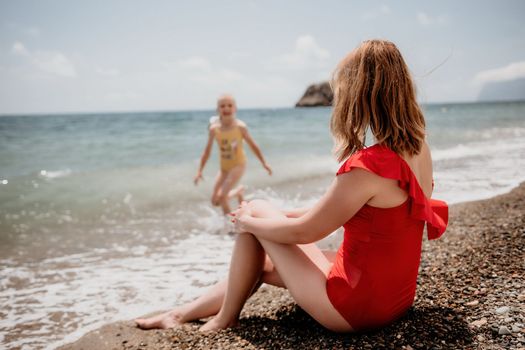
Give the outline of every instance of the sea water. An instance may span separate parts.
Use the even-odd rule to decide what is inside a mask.
[[[220,210],[211,206],[209,198],[218,168],[216,145],[204,171],[205,181],[197,187],[192,184],[208,136],[207,127],[212,111],[169,112],[0,116],[0,344],[7,348],[54,348],[106,323],[136,317],[155,310],[166,309],[196,297],[203,289],[225,276],[233,243],[229,227]],[[424,106],[429,142],[434,159],[435,197],[454,203],[490,197],[508,191],[525,179],[525,102],[505,103],[439,104]],[[338,164],[331,155],[332,141],[329,132],[330,107],[303,109],[263,109],[239,110],[238,117],[247,123],[249,131],[275,172],[269,177],[247,145],[248,167],[243,180],[247,199],[265,198],[284,208],[302,207],[314,204],[332,180]]]

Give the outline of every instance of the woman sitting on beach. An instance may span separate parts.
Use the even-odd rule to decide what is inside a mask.
[[[448,208],[444,202],[430,199],[433,187],[431,155],[425,140],[425,120],[416,100],[413,84],[407,67],[397,47],[391,41],[371,40],[363,43],[340,62],[334,74],[333,85],[335,96],[331,127],[335,139],[337,159],[344,161],[327,193],[310,210],[299,210],[283,213],[268,202],[257,200],[243,204],[233,214],[233,220],[239,233],[234,246],[228,278],[212,287],[207,293],[194,301],[163,314],[146,319],[136,319],[137,326],[145,329],[174,327],[185,322],[214,316],[199,329],[206,332],[235,326],[246,300],[264,283],[287,288],[298,305],[327,329],[338,332],[349,332],[385,326],[403,315],[414,301],[424,226],[426,221],[429,240],[442,236],[447,224]],[[345,227],[344,240],[338,252],[323,252],[313,244],[341,226]],[[377,144],[365,148],[364,138],[369,127]]]

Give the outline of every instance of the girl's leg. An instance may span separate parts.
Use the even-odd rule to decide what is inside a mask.
[[[217,206],[221,205],[220,200],[222,194],[221,190],[224,182],[226,179],[228,173],[221,170],[220,169],[216,177],[214,186],[211,199],[212,205]]]
[[[230,191],[228,195],[228,199],[232,199],[232,198],[236,197],[239,205],[241,204],[244,199],[243,197],[244,195],[244,191],[245,189],[243,185],[239,185],[234,189]]]
[[[325,327],[333,331],[344,332],[352,331],[351,327],[333,306],[328,298],[326,291],[326,280],[332,264],[326,257],[314,244],[302,245],[292,245],[276,243],[262,239],[257,239],[269,256],[278,271],[280,277],[299,306]],[[201,329],[206,330],[215,330],[225,328],[235,323],[241,308],[246,300],[242,297],[246,294],[246,281],[241,278],[234,279],[234,275],[230,275],[228,288],[223,305],[217,316],[204,325]],[[251,201],[250,204],[253,216],[266,217],[282,216],[283,214],[268,203],[263,201]],[[244,234],[255,238],[252,234]],[[243,264],[242,260],[235,263]],[[230,290],[234,292],[228,294]]]
[[[229,203],[229,197],[230,192],[243,175],[246,167],[245,164],[237,166],[233,168],[225,174],[225,177],[220,187],[219,193],[218,200],[223,210],[223,214],[227,214],[231,212],[231,209]]]

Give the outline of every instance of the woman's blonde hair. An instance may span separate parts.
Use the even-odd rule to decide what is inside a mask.
[[[407,66],[401,54],[395,45],[391,42],[383,40],[372,40],[364,42],[341,61],[334,72],[331,84],[334,91],[334,106],[330,125],[335,141],[334,152],[339,162],[355,152],[363,148],[367,129],[369,127],[378,144],[384,145],[399,154],[415,155],[420,152],[425,136],[425,122],[423,114],[416,100],[414,86]]]

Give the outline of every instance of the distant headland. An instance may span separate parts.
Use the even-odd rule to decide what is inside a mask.
[[[331,106],[333,99],[333,92],[328,82],[320,82],[322,83],[313,84],[309,86],[304,94],[299,101],[294,105],[297,107],[306,107],[327,106]]]

